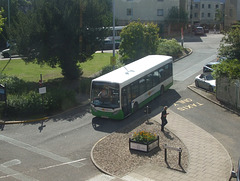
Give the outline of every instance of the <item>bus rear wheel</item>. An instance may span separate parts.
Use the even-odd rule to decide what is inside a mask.
[[[133,110],[133,112],[136,112],[138,109],[138,103],[134,103]]]
[[[160,93],[160,95],[163,95],[164,93],[164,86],[161,86]]]

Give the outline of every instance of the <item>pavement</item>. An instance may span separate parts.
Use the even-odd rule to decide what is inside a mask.
[[[115,181],[157,181],[163,180],[172,181],[170,180],[179,181],[211,181],[215,180],[220,181],[226,181],[230,179],[232,168],[232,162],[231,158],[229,154],[222,144],[215,138],[210,134],[201,128],[197,126],[188,120],[172,111],[171,112],[171,106],[168,111],[172,121],[169,121],[166,127],[168,130],[174,134],[184,143],[188,150],[189,156],[189,161],[188,168],[185,173],[165,167],[162,167],[156,164],[144,164],[131,172],[125,175],[120,178],[115,176],[108,172],[108,175],[102,174],[98,175],[88,181],[102,180],[106,181],[110,180]],[[201,96],[218,105],[224,107],[216,98],[214,94],[201,89],[197,88],[193,85],[187,87]],[[152,119],[160,123],[161,123],[160,117],[161,116],[157,115],[150,119]],[[104,170],[98,166],[93,157],[92,156],[92,160],[96,167],[104,173]],[[239,114],[238,111],[234,113]],[[94,150],[94,146],[92,150]],[[224,108],[228,109],[227,107]]]

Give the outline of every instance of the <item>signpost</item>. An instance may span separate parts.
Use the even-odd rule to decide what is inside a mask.
[[[43,87],[42,73],[41,75],[40,73],[39,87],[39,94],[41,94],[42,98],[42,107],[44,113],[44,95],[46,92],[46,87]]]

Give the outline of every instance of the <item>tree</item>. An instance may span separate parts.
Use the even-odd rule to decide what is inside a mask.
[[[0,10],[0,33],[1,33],[3,29],[2,28],[4,25],[5,18],[4,18],[2,14],[3,14],[4,11],[2,7]]]
[[[226,33],[221,41],[219,50],[220,52],[219,54],[222,56],[226,57],[230,59],[236,59],[240,61],[240,26],[236,26],[236,27],[231,29],[231,30]]]
[[[97,49],[100,43],[104,33],[101,27],[107,24],[106,17],[110,12],[111,8],[110,0],[106,1],[102,0],[97,1],[91,0],[50,0],[52,1],[44,0],[38,0],[33,2],[32,7],[27,12],[19,11],[17,17],[18,17],[12,26],[10,35],[16,40],[18,53],[23,56],[26,63],[33,62],[40,64],[47,64],[53,68],[59,66],[62,70],[64,77],[68,79],[76,79],[83,73],[78,63],[86,61]]]
[[[131,23],[123,29],[120,35],[121,37],[121,41],[120,48],[119,52],[122,57],[124,62],[127,63],[131,62],[150,54],[155,54],[157,50],[158,40],[158,35],[159,29],[156,24],[155,26],[153,23],[149,23],[146,25],[139,22],[133,22]]]
[[[220,56],[226,57],[227,59],[222,61],[221,63],[214,67],[214,71],[213,74],[216,78],[223,77],[227,77],[231,79],[240,79],[240,26],[236,26],[236,27],[231,29],[230,31],[226,33],[221,41],[219,51]]]
[[[167,24],[168,23],[170,27],[172,26],[176,28],[184,27],[188,22],[188,13],[184,10],[181,8],[180,9],[177,7],[173,7],[169,10],[168,15],[166,19]]]

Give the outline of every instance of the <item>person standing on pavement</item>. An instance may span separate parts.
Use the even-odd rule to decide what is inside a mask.
[[[169,113],[167,113],[167,111],[168,107],[166,106],[165,105],[161,115],[162,124],[161,127],[161,131],[165,132],[164,131],[164,127],[168,122],[166,118]]]

